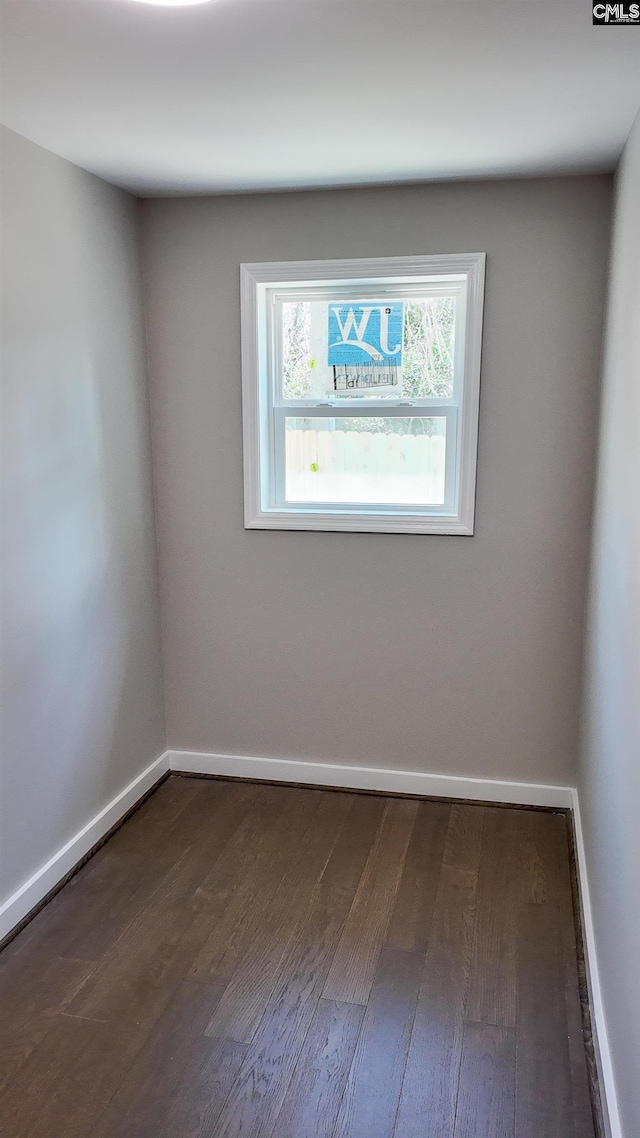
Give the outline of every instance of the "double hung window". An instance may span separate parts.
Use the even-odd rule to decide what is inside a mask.
[[[256,264],[241,266],[245,499],[246,527],[463,534],[473,534],[484,267],[484,254],[394,258],[390,259]]]

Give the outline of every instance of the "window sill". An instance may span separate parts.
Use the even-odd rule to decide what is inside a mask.
[[[473,536],[473,523],[456,516],[441,514],[406,514],[377,512],[352,514],[317,511],[304,512],[300,511],[271,510],[245,516],[245,529],[297,530],[304,531],[394,533],[456,535]]]

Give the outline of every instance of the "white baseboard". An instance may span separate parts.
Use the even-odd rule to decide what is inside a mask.
[[[608,1138],[624,1138],[620,1119],[611,1053],[609,1043],[598,965],[596,943],[588,880],[587,868],[578,792],[574,789],[572,802],[576,848],[575,853],[579,883],[582,924],[592,1026],[604,1120]]]
[[[100,840],[153,786],[170,769],[166,751],[161,757],[151,764],[136,777],[0,906],[0,941],[9,934]]]
[[[425,796],[464,798],[481,801],[571,808],[573,804],[573,789],[569,787],[485,779],[452,775],[428,774],[424,772],[342,765],[312,761],[230,755],[201,752],[171,750],[167,752],[170,769],[176,772],[277,781]]]

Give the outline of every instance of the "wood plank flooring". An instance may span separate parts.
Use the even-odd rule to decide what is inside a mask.
[[[0,1134],[9,1138],[599,1138],[592,1117],[581,1013],[566,817],[557,813],[171,776],[0,955]]]

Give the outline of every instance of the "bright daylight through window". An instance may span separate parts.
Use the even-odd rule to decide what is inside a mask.
[[[245,463],[245,523],[247,527],[465,534],[473,534],[484,265],[484,254],[242,265],[243,398]]]

